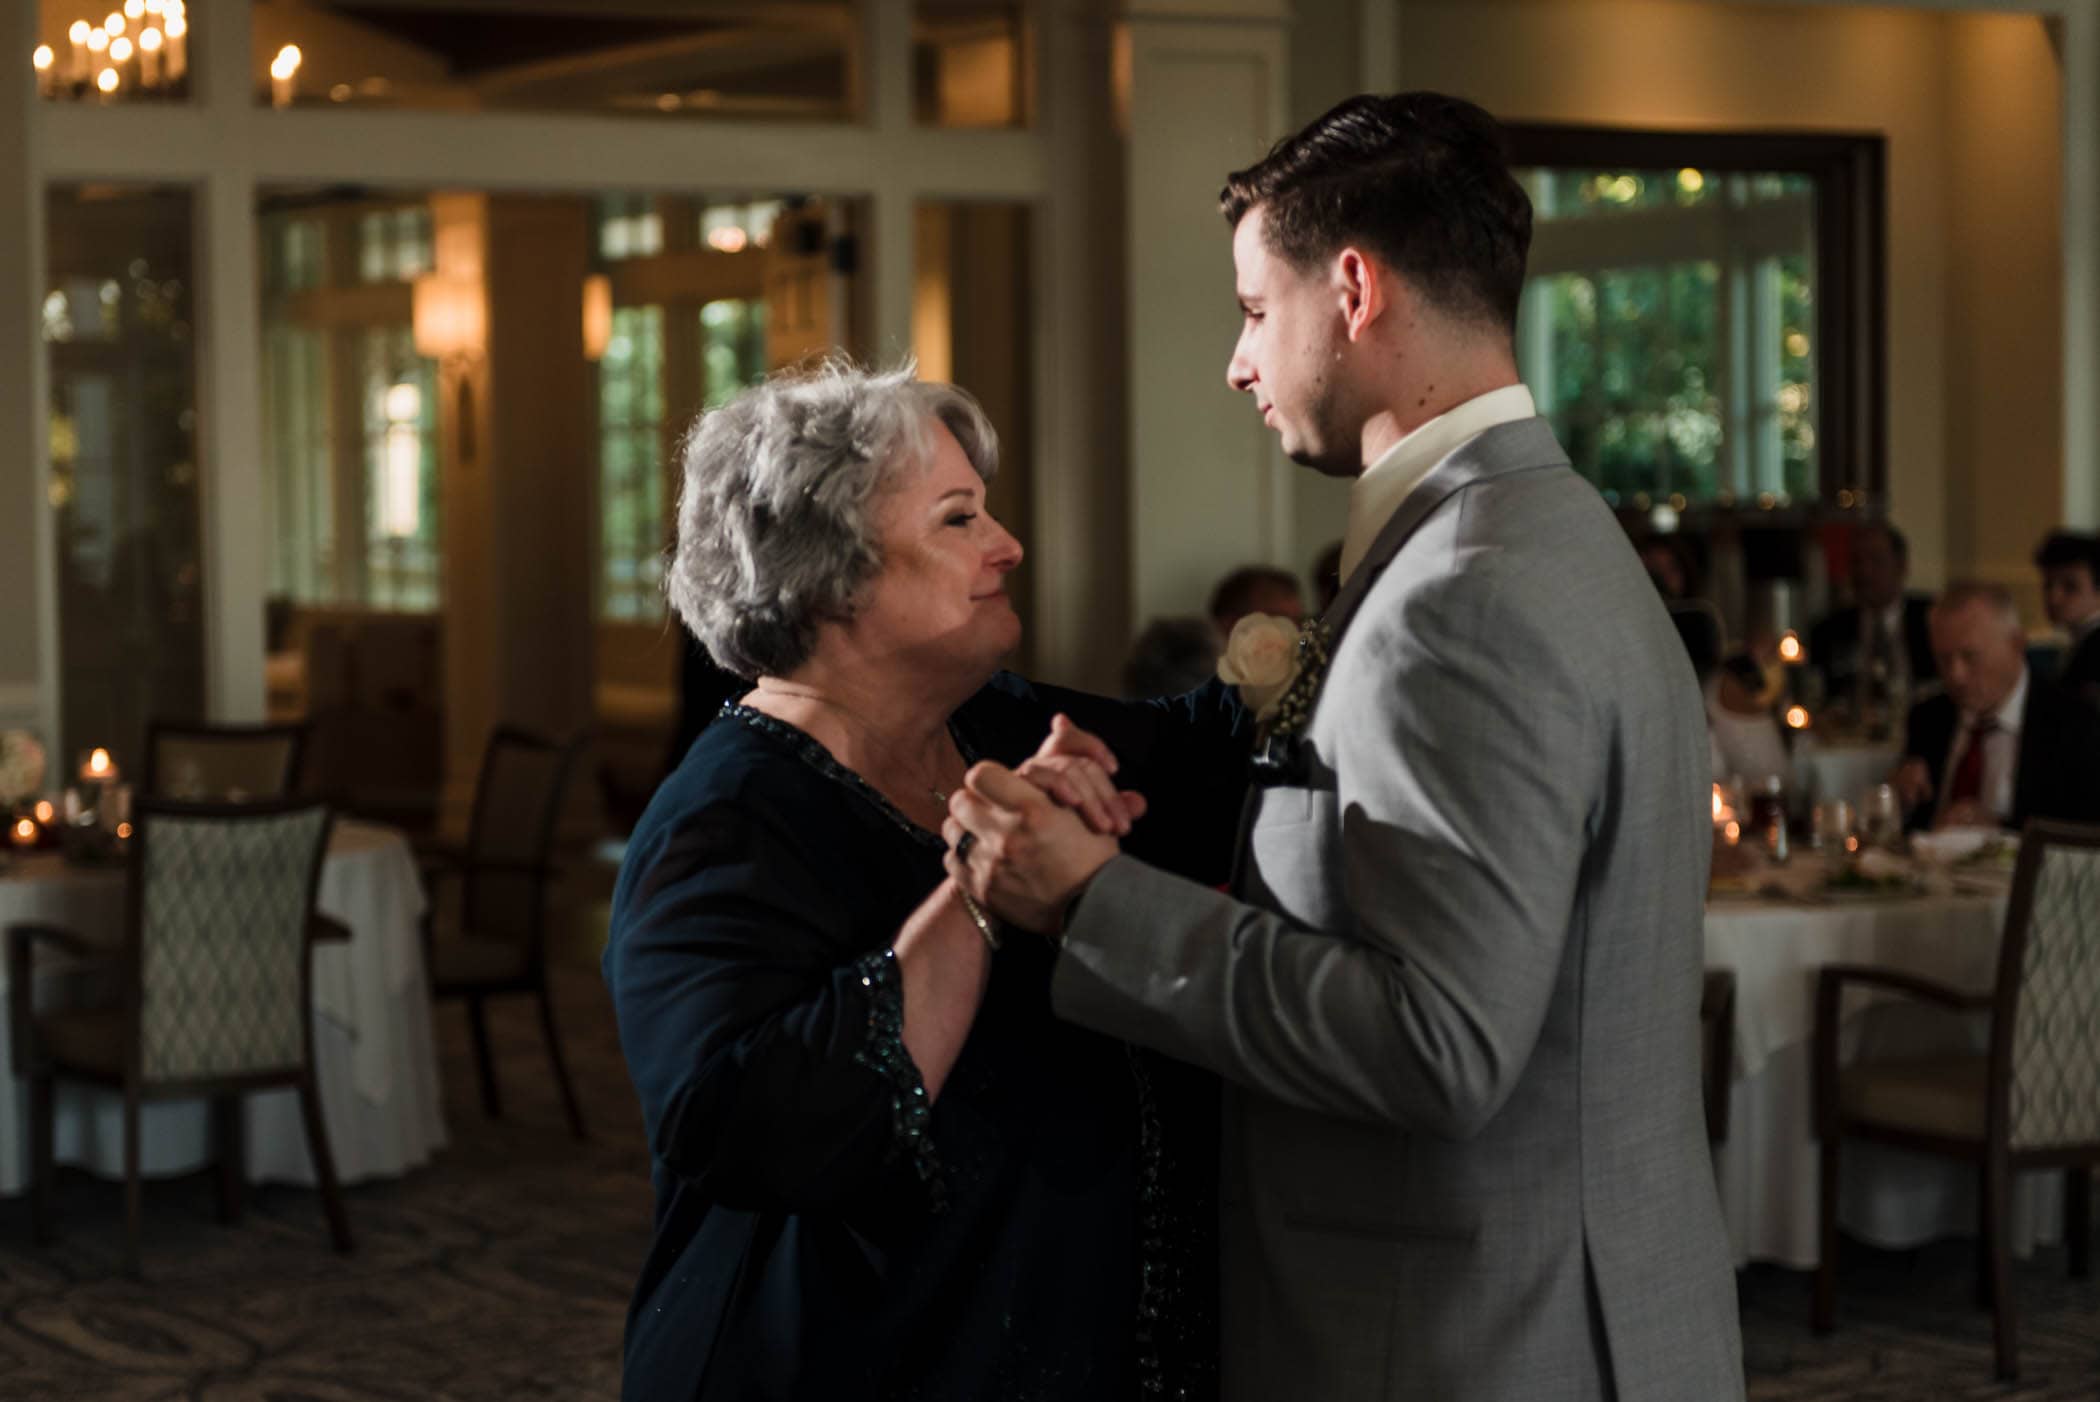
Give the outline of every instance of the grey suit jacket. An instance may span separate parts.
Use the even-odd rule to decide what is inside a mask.
[[[1118,856],[1074,903],[1052,990],[1061,1015],[1218,1071],[1230,1082],[1225,1154],[1225,1391],[1228,1399],[1445,1402],[1724,1402],[1744,1395],[1734,1284],[1702,1122],[1697,1032],[1711,816],[1703,706],[1676,632],[1617,524],[1538,418],[1491,429],[1444,459],[1407,498],[1329,614],[1343,626],[1292,777],[1250,796],[1233,896],[1208,890]]]

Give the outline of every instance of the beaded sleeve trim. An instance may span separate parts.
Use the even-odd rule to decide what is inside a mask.
[[[903,1004],[901,981],[893,950],[886,947],[862,956],[852,964],[870,1003],[866,1042],[852,1055],[855,1062],[876,1072],[889,1084],[892,1127],[891,1161],[907,1157],[917,1178],[925,1185],[935,1212],[945,1205],[945,1183],[929,1130],[930,1106],[921,1075],[902,1042]]]

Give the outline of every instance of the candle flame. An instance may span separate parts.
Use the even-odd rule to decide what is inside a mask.
[[[1809,727],[1811,720],[1810,714],[1804,706],[1796,705],[1789,708],[1785,717],[1787,725],[1793,730],[1804,730]]]
[[[41,73],[51,69],[55,61],[55,52],[49,45],[40,45],[33,51],[33,67]]]
[[[142,52],[155,53],[161,51],[164,41],[162,33],[159,29],[148,28],[140,35],[139,46]]]
[[[1721,821],[1726,808],[1721,787],[1717,784],[1713,787],[1712,798],[1712,821],[1717,824]]]
[[[291,78],[299,69],[303,61],[303,55],[298,46],[289,44],[281,48],[273,60],[269,70],[272,77],[281,80]]]
[[[1739,842],[1741,835],[1741,828],[1739,823],[1735,821],[1729,821],[1724,830],[1725,839],[1731,846]]]
[[[74,21],[68,31],[68,39],[75,44],[87,44],[90,35],[91,26],[83,19]]]
[[[98,777],[106,775],[110,770],[112,762],[109,750],[97,746],[91,753],[88,763],[89,774]]]
[[[132,836],[133,828],[129,822],[121,822],[116,829],[116,836],[122,840],[127,840]]]
[[[1860,839],[1856,836],[1851,836],[1846,838],[1845,843],[1845,848],[1848,853],[1855,853],[1859,851],[1861,844]]]
[[[1791,663],[1799,663],[1805,654],[1801,640],[1795,632],[1789,630],[1781,639],[1778,646],[1778,653],[1783,662]]]
[[[98,89],[105,94],[114,93],[119,85],[119,77],[115,69],[105,68],[99,74],[96,81]]]
[[[49,800],[41,800],[36,803],[33,812],[37,823],[48,826],[55,820],[55,807]]]
[[[27,844],[35,841],[37,834],[36,824],[30,818],[21,818],[13,826],[13,836],[18,843]]]

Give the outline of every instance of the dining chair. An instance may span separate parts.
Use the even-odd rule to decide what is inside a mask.
[[[1710,1146],[1717,1146],[1726,1140],[1729,1124],[1735,1029],[1736,974],[1730,969],[1708,969],[1704,976],[1700,1013],[1703,1102]]]
[[[460,899],[427,927],[433,997],[466,1003],[485,1113],[501,1117],[501,1101],[487,1029],[485,1003],[491,996],[533,994],[555,1080],[572,1133],[580,1139],[587,1136],[580,1108],[565,1062],[548,985],[546,939],[549,888],[556,873],[552,858],[566,787],[583,744],[582,734],[556,741],[508,726],[493,731],[482,761],[466,843],[460,848],[421,848],[433,911],[440,883],[457,881]]]
[[[255,1091],[288,1087],[297,1090],[321,1200],[336,1251],[352,1247],[321,1110],[313,1041],[312,957],[316,940],[347,940],[348,928],[316,912],[318,882],[333,817],[322,804],[183,804],[145,800],[134,807],[124,939],[116,946],[89,941],[74,931],[45,924],[16,924],[6,930],[13,1065],[29,1081],[33,1231],[39,1245],[51,1240],[55,1081],[76,1079],[122,1092],[127,1267],[139,1274],[141,1237],[140,1118],[143,1103],[168,1098],[209,1098],[213,1104],[221,1220],[238,1220],[244,1167],[243,1099]],[[46,945],[105,974],[116,986],[113,1005],[37,1011],[32,960],[37,945]]]
[[[2017,1376],[2016,1301],[2011,1287],[2009,1218],[2014,1174],[2059,1168],[2064,1173],[2066,1233],[2070,1273],[2076,1279],[2090,1275],[2091,1166],[2100,1161],[2100,829],[2036,820],[2023,833],[1993,987],[1974,993],[1908,974],[1854,965],[1827,965],[1819,973],[1814,1040],[1815,1116],[1820,1152],[1820,1246],[1811,1320],[1818,1333],[1834,1328],[1840,1144],[1848,1135],[1975,1163],[1981,1176],[1979,1294],[1993,1307],[1996,1374],[2008,1382]],[[1987,1050],[1977,1054],[1839,1064],[1844,993],[1857,986],[1971,1015],[1989,1015]]]
[[[264,802],[290,798],[299,790],[309,730],[302,724],[240,726],[179,723],[156,720],[149,726],[143,791],[147,796],[191,801],[229,799]]]

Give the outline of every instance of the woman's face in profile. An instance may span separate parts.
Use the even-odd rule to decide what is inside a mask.
[[[1022,546],[985,510],[984,485],[949,429],[935,422],[933,460],[923,472],[907,473],[904,483],[879,503],[877,516],[884,563],[850,626],[858,644],[873,655],[921,668],[990,670],[1019,643],[1021,624],[1004,587],[1007,574],[1022,560]]]

